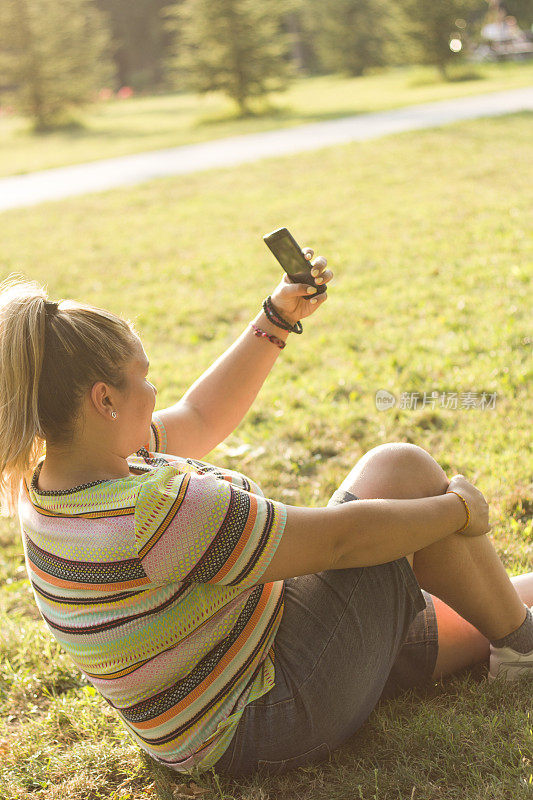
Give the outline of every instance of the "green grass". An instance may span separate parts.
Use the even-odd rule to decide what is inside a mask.
[[[263,233],[286,223],[300,242],[327,256],[334,274],[327,303],[305,322],[303,336],[292,335],[244,422],[205,459],[250,474],[269,496],[292,505],[323,506],[358,458],[375,445],[389,441],[413,441],[431,452],[450,475],[458,471],[477,484],[490,502],[494,544],[511,574],[532,570],[532,459],[527,447],[532,414],[530,313],[532,248],[530,225],[532,142],[531,115],[524,113],[395,136],[226,170],[154,181],[145,185],[3,213],[0,279],[14,270],[47,283],[52,298],[73,297],[107,307],[136,321],[152,365],[151,378],[159,388],[158,408],[172,403],[235,340],[280,278],[278,267],[260,240]],[[221,779],[209,774],[197,778],[209,800],[527,800],[533,785],[533,751],[530,686],[523,682],[506,688],[486,683],[484,667],[382,703],[365,725],[328,763],[266,781]],[[0,519],[0,626],[0,796],[6,800],[75,800],[169,798],[185,778],[148,765],[110,710],[55,645],[38,616],[26,578],[16,520]],[[376,411],[374,397],[380,387],[394,392],[469,391],[498,393],[494,410],[428,408]],[[234,459],[227,449],[245,444],[250,450]]]
[[[171,94],[104,103],[89,108],[81,115],[84,128],[39,135],[31,134],[27,120],[15,117],[0,117],[0,176],[19,174],[37,170],[242,134],[298,125],[304,123],[481,93],[522,87],[533,84],[533,62],[471,65],[456,65],[452,73],[457,80],[443,82],[435,69],[428,67],[407,67],[381,71],[359,78],[345,78],[333,75],[295,80],[287,92],[271,95],[268,108],[258,115],[244,119],[237,119],[232,104],[218,92],[202,97],[191,94]]]

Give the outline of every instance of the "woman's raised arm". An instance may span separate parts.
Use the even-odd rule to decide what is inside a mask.
[[[256,336],[249,323],[236,341],[194,382],[177,404],[159,412],[164,420],[167,433],[167,452],[182,456],[201,459],[229,436],[238,426],[251,406],[281,352],[280,348],[265,338]],[[302,299],[309,287],[304,284],[293,284],[284,272],[282,279],[271,295],[273,305],[286,321],[292,324],[315,312],[327,300],[327,292],[320,295],[314,305]],[[253,320],[254,325],[284,342],[288,339],[289,332],[271,322],[262,309]],[[327,261],[323,256],[319,256],[311,262],[317,273],[315,277],[318,284],[328,283],[334,274],[326,269]],[[189,429],[185,436],[188,447],[184,447],[184,404],[195,409],[196,415],[188,414],[194,427],[194,443]],[[302,248],[309,260],[314,252],[309,248]]]

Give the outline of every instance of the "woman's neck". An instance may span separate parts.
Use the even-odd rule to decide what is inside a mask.
[[[96,454],[89,448],[70,449],[62,448],[57,448],[52,445],[47,445],[45,458],[40,471],[38,482],[38,488],[46,491],[67,489],[94,481],[119,479],[131,475],[129,465],[126,459],[103,448]]]

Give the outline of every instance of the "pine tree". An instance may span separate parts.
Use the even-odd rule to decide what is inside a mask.
[[[405,21],[406,33],[413,43],[414,49],[413,59],[418,63],[424,63],[436,66],[444,78],[448,78],[447,67],[451,59],[457,59],[457,55],[450,50],[450,41],[453,35],[458,35],[458,29],[455,24],[456,19],[463,19],[467,21],[478,16],[480,10],[486,9],[486,0],[433,0],[429,3],[424,0],[400,0],[399,4],[405,13]]]
[[[139,91],[164,88],[165,84],[163,65],[168,38],[163,29],[163,21],[160,14],[162,8],[167,5],[168,0],[95,0],[96,5],[107,16],[112,34],[112,55],[116,69],[118,86],[130,86]]]
[[[314,5],[314,0],[285,0],[284,6],[283,27],[287,34],[292,62],[295,74],[319,74],[324,72],[324,68],[317,50],[317,24]]]
[[[91,0],[0,0],[0,72],[5,86],[10,87],[4,93],[8,101],[20,114],[33,118],[35,131],[49,130],[60,124],[69,108],[86,104],[93,99],[95,91],[110,80],[113,74],[108,56],[109,38],[106,19],[96,8]]]
[[[330,0],[326,3],[321,0],[311,0],[311,4],[319,54],[324,65],[331,70],[345,72],[354,76],[362,75],[367,68],[388,64],[391,56],[390,48],[394,40],[394,5],[385,0]]]
[[[174,33],[177,52],[169,61],[168,66],[176,76],[176,88],[188,88],[201,93],[220,90],[236,102],[241,113],[245,115],[250,112],[249,99],[264,95],[271,91],[284,89],[289,73],[289,63],[286,57],[288,46],[287,36],[281,30],[282,0],[269,0],[268,4],[261,0],[184,0],[165,9],[166,28]]]

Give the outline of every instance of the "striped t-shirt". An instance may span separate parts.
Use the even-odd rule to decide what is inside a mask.
[[[259,486],[244,475],[197,460],[167,455],[164,424],[154,413],[149,444],[128,458],[129,465],[142,473],[119,479],[99,481],[82,489],[48,493],[35,488],[42,461],[21,486],[19,512],[27,570],[40,611],[50,631],[97,690],[118,713],[139,745],[159,761],[179,771],[212,767],[228,747],[244,707],[274,687],[274,639],[283,613],[283,581],[259,583],[278,546],[287,520],[284,504],[265,498]]]

